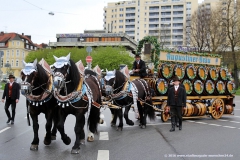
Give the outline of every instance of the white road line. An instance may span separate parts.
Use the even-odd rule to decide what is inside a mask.
[[[168,123],[162,122],[164,123],[150,123],[146,125],[148,126],[161,125],[166,124],[170,124],[172,123]],[[128,128],[132,127],[139,126],[138,123],[137,125],[129,126],[129,125],[122,127],[124,128]]]
[[[229,120],[218,119],[218,121],[227,121]]]
[[[109,150],[98,150],[98,155],[97,160],[109,160]]]
[[[209,124],[208,125],[217,126],[221,126],[223,125],[213,124]]]
[[[196,123],[202,124],[206,124],[208,123],[202,122],[197,122]]]
[[[236,123],[240,123],[240,122],[236,121],[231,121],[229,122]]]
[[[233,116],[236,117],[240,118],[240,116]]]
[[[235,128],[237,127],[228,126],[224,126],[222,127],[229,128]]]
[[[103,124],[100,124],[100,126],[106,127],[107,125],[105,120]]]
[[[187,120],[187,122],[194,122],[196,121]]]
[[[0,129],[0,133],[1,133],[11,128],[12,127],[7,127],[1,130]]]
[[[108,132],[100,132],[99,139],[100,140],[109,140]]]

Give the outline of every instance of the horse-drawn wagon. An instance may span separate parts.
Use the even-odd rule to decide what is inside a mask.
[[[219,55],[211,54],[207,54],[193,53],[189,54],[179,53],[161,52],[159,59],[159,62],[157,74],[153,74],[144,79],[147,81],[152,90],[154,94],[152,98],[154,107],[155,105],[158,109],[156,111],[161,113],[161,118],[163,122],[167,121],[170,116],[170,108],[166,105],[168,88],[170,87],[170,82],[173,76],[178,76],[184,86],[186,90],[187,96],[187,102],[186,107],[183,108],[183,118],[192,118],[197,117],[197,118],[209,115],[210,116],[215,119],[219,119],[226,114],[234,115],[234,101],[235,85],[233,81],[232,83],[231,75],[226,67],[221,66],[221,58]],[[134,80],[134,77],[130,78]]]

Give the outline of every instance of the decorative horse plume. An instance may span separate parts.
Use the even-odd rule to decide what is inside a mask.
[[[33,63],[26,63],[23,59],[23,65],[24,69],[23,67],[22,72],[26,75],[30,75],[32,72],[37,70],[37,65],[36,67],[37,63],[37,59],[35,59]]]
[[[70,60],[69,62],[70,58],[70,54],[72,53],[70,53],[65,57],[59,57],[59,58],[53,55],[54,58],[56,62],[53,64],[55,68],[61,68],[65,65],[69,64],[70,66]]]
[[[42,58],[42,59],[39,63],[44,69],[46,72],[51,73],[51,69],[48,63]]]
[[[85,68],[81,60],[79,60],[76,64],[77,67],[81,75],[84,75]]]
[[[102,72],[99,66],[98,65],[94,67],[93,70],[96,74],[97,73],[98,76],[101,76]]]
[[[127,66],[127,64],[125,67],[121,69],[122,74],[123,73],[125,77],[129,78],[130,77],[129,70]]]

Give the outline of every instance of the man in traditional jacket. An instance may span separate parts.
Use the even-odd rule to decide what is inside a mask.
[[[171,119],[171,123],[172,127],[171,126],[170,132],[176,131],[175,130],[176,121],[176,117],[178,118],[179,122],[179,130],[182,130],[182,107],[185,107],[186,105],[186,92],[185,88],[181,85],[180,86],[180,81],[178,77],[177,76],[173,78],[173,84],[174,84],[170,89],[169,87],[168,93],[167,106],[171,107],[170,108]]]
[[[147,75],[146,70],[146,66],[144,61],[140,59],[142,58],[141,57],[138,53],[135,57],[135,60],[133,64],[133,72],[135,76],[140,76],[142,78],[146,76]]]
[[[7,122],[5,123],[9,123],[11,120],[11,124],[14,124],[15,113],[16,107],[16,103],[20,102],[19,101],[20,93],[20,87],[18,83],[14,82],[15,77],[13,75],[9,75],[9,83],[6,84],[4,90],[2,98],[2,102],[4,102],[6,97],[5,107],[5,111],[8,118]],[[12,117],[10,114],[10,113],[8,109],[9,109],[9,108],[11,104],[12,113]]]

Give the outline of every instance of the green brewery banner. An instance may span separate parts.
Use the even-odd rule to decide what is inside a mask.
[[[170,61],[174,62],[189,63],[201,64],[212,65],[216,65],[220,66],[221,63],[221,59],[216,57],[203,56],[197,55],[193,55],[177,53],[161,52],[160,56],[160,60],[163,61]]]

